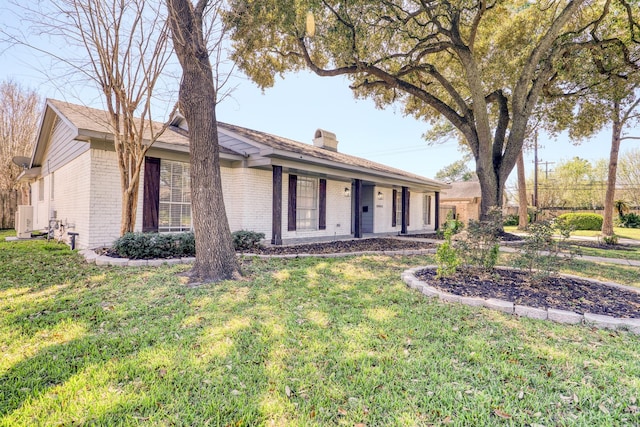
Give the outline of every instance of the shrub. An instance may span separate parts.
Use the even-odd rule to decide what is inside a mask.
[[[620,227],[629,228],[640,228],[640,215],[633,213],[627,213],[629,214],[624,214],[619,217],[619,223]]]
[[[241,251],[250,250],[257,247],[261,247],[260,241],[265,238],[265,234],[257,232],[245,230],[240,230],[232,233],[233,244],[236,251]]]
[[[598,236],[599,241],[601,240],[604,244],[609,245],[617,245],[619,240],[618,236],[614,234],[615,235],[607,236],[602,235]]]
[[[443,225],[443,227],[436,232],[439,237],[444,237],[448,231],[453,235],[459,233],[464,227],[464,223],[453,216],[452,212],[447,213],[447,218]]]
[[[439,245],[436,251],[435,257],[437,265],[437,277],[447,277],[455,274],[460,263],[460,260],[455,249],[452,244],[451,239],[453,233],[451,229],[445,228],[444,235],[445,241]]]
[[[461,238],[454,241],[454,246],[461,261],[465,267],[478,268],[486,270],[490,270],[494,268],[497,262],[499,253],[499,239],[502,229],[502,215],[500,209],[496,208],[491,208],[487,215],[487,219],[480,221],[470,220],[467,230]]]
[[[569,222],[559,218],[555,221],[549,220],[543,220],[532,223],[529,228],[529,232],[525,238],[520,250],[515,256],[512,261],[513,266],[517,268],[528,270],[530,279],[535,282],[548,278],[558,271],[562,262],[569,260],[579,252],[571,249],[567,242],[573,229]],[[559,240],[553,238],[554,232],[558,232],[560,236]]]
[[[602,215],[591,213],[567,213],[561,215],[557,217],[557,220],[564,221],[575,230],[592,230],[596,231],[601,230],[603,221]]]
[[[503,222],[504,227],[505,226],[518,226],[519,224],[519,216],[514,214],[511,214],[506,216]]]
[[[195,239],[192,232],[174,234],[162,233],[141,233],[128,233],[116,240],[113,245],[113,249],[119,256],[132,259],[172,258],[186,256],[195,256]]]

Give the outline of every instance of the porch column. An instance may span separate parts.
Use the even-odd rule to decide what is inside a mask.
[[[282,166],[273,166],[273,179],[272,202],[272,235],[271,244],[276,245],[282,245],[282,170]]]
[[[436,191],[434,201],[435,201],[434,220],[435,225],[434,226],[434,231],[437,231],[439,228],[439,219],[440,213],[439,215],[440,207],[440,192]]]
[[[354,206],[354,238],[362,238],[362,180],[358,179],[354,179],[354,193],[353,195],[355,203]]]
[[[402,218],[401,225],[401,234],[407,234],[408,218],[409,213],[408,210],[409,198],[408,187],[402,187],[401,204],[401,214]]]

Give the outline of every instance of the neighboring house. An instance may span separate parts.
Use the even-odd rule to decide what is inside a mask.
[[[244,229],[264,233],[272,245],[311,239],[361,237],[365,234],[405,233],[437,230],[439,193],[447,184],[338,152],[335,134],[317,129],[312,145],[228,124],[219,123],[220,162],[225,205],[231,231]],[[53,100],[47,100],[30,166],[20,178],[30,184],[34,230],[45,230],[52,227],[68,232],[77,233],[76,244],[77,248],[92,248],[110,245],[118,236],[121,216],[120,177],[112,137],[104,111]],[[170,126],[149,151],[142,171],[135,229],[141,231],[175,232],[191,229],[190,178],[188,131],[185,120],[178,116],[171,121]]]
[[[440,199],[441,207],[440,224],[446,221],[447,212],[451,212],[458,219],[468,225],[469,219],[479,220],[480,216],[480,211],[481,191],[479,181],[462,181],[458,182],[452,182],[449,189],[443,190]]]

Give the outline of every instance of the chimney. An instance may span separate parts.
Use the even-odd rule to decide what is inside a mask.
[[[338,142],[334,133],[321,129],[317,129],[314,136],[313,143],[314,146],[325,149],[331,151],[337,152],[337,148]]]

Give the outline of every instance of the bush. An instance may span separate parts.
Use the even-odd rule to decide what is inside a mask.
[[[437,277],[448,277],[455,274],[459,265],[461,263],[456,251],[452,245],[451,238],[453,233],[451,229],[445,227],[444,236],[445,241],[439,245],[436,251],[435,257],[437,265]]]
[[[575,230],[589,230],[598,231],[602,229],[603,218],[602,215],[591,213],[567,213],[561,215],[557,217],[557,220],[566,222],[568,226],[572,227]]]
[[[265,238],[265,234],[257,232],[245,230],[240,230],[232,233],[232,237],[235,250],[240,251],[250,250],[261,246],[260,241]]]
[[[534,282],[539,282],[557,273],[562,263],[571,259],[579,253],[575,250],[572,250],[568,242],[570,235],[573,230],[573,226],[568,221],[558,219],[555,221],[543,220],[532,223],[529,228],[529,232],[525,239],[520,251],[512,258],[512,265],[517,268],[528,270],[530,280]],[[560,238],[556,240],[553,236],[555,232],[559,233]]]
[[[633,213],[627,213],[629,214],[624,214],[619,217],[619,223],[620,227],[629,228],[640,228],[640,215]]]
[[[177,234],[159,233],[141,233],[128,233],[116,240],[113,245],[113,250],[121,257],[132,259],[139,259],[172,258],[195,255],[195,239],[192,232],[181,233]]]
[[[466,232],[461,234],[461,238],[454,241],[454,246],[462,263],[465,267],[482,269],[488,271],[493,269],[498,261],[499,251],[499,239],[502,229],[502,225],[503,221],[500,209],[496,208],[491,208],[487,215],[487,219],[480,221],[470,220]]]
[[[519,216],[514,214],[510,214],[512,215],[507,215],[504,220],[503,223],[504,226],[518,226],[519,224]]]

